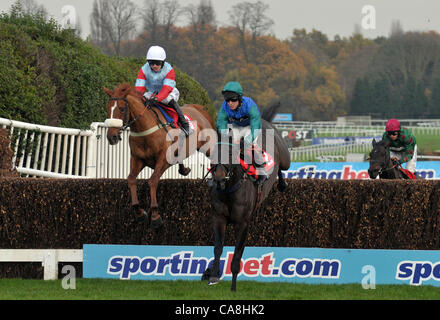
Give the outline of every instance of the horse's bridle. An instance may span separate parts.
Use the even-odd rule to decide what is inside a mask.
[[[389,153],[387,151],[387,156],[385,160],[384,161],[378,160],[370,159],[370,162],[378,162],[383,163],[383,167],[380,168],[378,172],[378,175],[382,174],[384,172],[389,171],[395,169],[395,167],[398,165],[392,165],[392,166],[387,168],[387,162],[389,163],[391,161]]]
[[[108,99],[111,101],[117,101],[121,100],[125,102],[125,105],[122,112],[124,113],[123,125],[121,129],[120,128],[120,132],[123,132],[142,116],[142,113],[140,114],[130,121],[129,120],[129,103],[126,97],[112,97]]]
[[[227,166],[219,163],[211,167],[212,168],[208,171],[211,172],[215,172],[220,165],[222,169],[226,174],[224,178],[220,181],[217,181],[215,188],[216,192],[226,194],[231,193],[237,191],[240,187],[244,179],[246,179],[246,175],[244,173],[243,175],[234,185],[226,189],[225,190],[225,186],[226,182],[230,180],[233,174],[232,173],[233,170]]]

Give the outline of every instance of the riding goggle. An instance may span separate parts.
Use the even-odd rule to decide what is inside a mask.
[[[399,131],[389,131],[386,133],[390,136],[398,135],[399,133]]]
[[[236,98],[229,98],[224,100],[227,102],[236,102],[240,99]]]
[[[162,66],[163,61],[157,60],[148,60],[149,65],[153,66],[152,65]]]

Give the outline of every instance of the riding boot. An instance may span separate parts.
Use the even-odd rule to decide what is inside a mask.
[[[258,174],[258,178],[256,182],[257,184],[261,185],[268,179],[267,174],[265,168],[265,163],[266,165],[263,155],[262,150],[257,150],[259,149],[254,148],[254,163],[256,170]]]
[[[178,119],[186,136],[189,136],[192,132],[192,131],[189,126],[189,124],[182,112],[180,107],[177,102],[174,99],[169,102],[169,104],[170,106],[174,108],[174,109],[177,113],[178,117]]]

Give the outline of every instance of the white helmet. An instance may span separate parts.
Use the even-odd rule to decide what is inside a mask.
[[[154,60],[165,61],[166,57],[166,53],[164,49],[162,47],[158,46],[151,46],[148,51],[147,54],[146,59],[149,60]]]

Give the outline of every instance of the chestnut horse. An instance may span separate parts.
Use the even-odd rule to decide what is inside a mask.
[[[153,103],[149,101],[145,104],[142,100],[142,95],[128,84],[121,84],[112,91],[104,87],[104,90],[110,98],[107,107],[108,118],[106,122],[107,129],[107,139],[112,146],[120,141],[120,132],[128,127],[130,128],[129,146],[131,151],[130,172],[127,180],[131,196],[132,209],[138,218],[148,217],[148,222],[153,229],[161,226],[163,222],[159,213],[156,193],[159,180],[163,173],[171,166],[177,162],[175,153],[179,152],[179,173],[186,176],[190,172],[191,168],[185,168],[181,161],[196,151],[200,151],[209,156],[209,145],[216,142],[216,128],[213,120],[204,106],[193,104],[182,105],[182,112],[190,118],[194,126],[194,131],[187,138],[181,129],[173,129]],[[154,170],[148,181],[150,192],[150,210],[148,215],[140,206],[137,194],[136,179],[141,170],[147,166]]]

